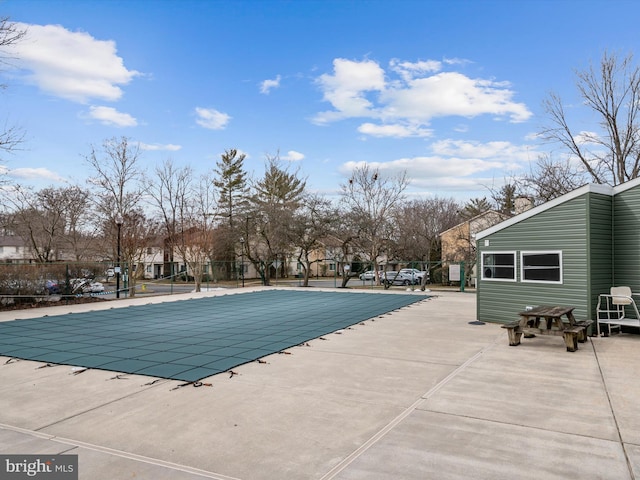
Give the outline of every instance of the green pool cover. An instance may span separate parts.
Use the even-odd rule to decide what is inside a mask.
[[[273,290],[211,297],[29,319],[0,322],[0,355],[55,364],[62,364],[185,381],[196,381],[329,333],[425,299],[425,295],[360,293],[306,292]]]

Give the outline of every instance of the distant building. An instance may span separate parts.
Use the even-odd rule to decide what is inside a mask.
[[[453,264],[465,263],[466,273],[467,278],[475,278],[475,272],[476,251],[475,238],[476,234],[493,226],[509,218],[510,216],[494,210],[489,210],[463,222],[441,233],[440,232],[441,246],[441,257],[443,268],[443,281],[448,282],[448,265]]]
[[[35,260],[29,248],[25,244],[24,240],[20,237],[16,235],[7,235],[3,236],[0,236],[0,263],[33,263]]]

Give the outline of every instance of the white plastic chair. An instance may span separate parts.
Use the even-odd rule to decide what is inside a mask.
[[[624,286],[611,287],[609,294],[600,294],[597,306],[597,328],[598,336],[600,336],[600,323],[607,324],[609,335],[611,332],[611,328],[616,328],[620,329],[622,325],[629,326],[640,327],[640,314],[633,298],[633,294],[630,287]],[[630,310],[634,315],[634,318],[628,317],[627,314]]]

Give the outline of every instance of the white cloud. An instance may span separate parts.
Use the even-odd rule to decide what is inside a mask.
[[[231,118],[228,114],[219,111],[215,109],[211,109],[196,107],[195,112],[196,110],[197,118],[196,123],[204,128],[215,130],[224,129],[227,125]]]
[[[16,47],[17,65],[22,70],[26,71],[26,79],[44,92],[76,102],[85,103],[92,99],[114,101],[120,99],[123,93],[121,87],[127,84],[140,73],[126,68],[122,58],[118,56],[115,42],[110,40],[99,40],[84,32],[72,32],[59,25],[37,25],[17,24],[27,30],[27,38]]]
[[[272,88],[278,88],[280,85],[281,76],[279,75],[278,74],[276,78],[272,80],[268,79],[261,82],[260,87],[260,92],[263,94],[269,94]]]
[[[538,154],[528,145],[515,145],[509,142],[503,141],[494,141],[485,143],[446,139],[435,142],[430,146],[433,153],[439,156],[446,156],[464,158],[494,159],[499,159],[510,162],[526,162]]]
[[[457,158],[446,158],[439,156],[420,156],[422,157],[403,158],[387,162],[346,162],[341,168],[341,172],[350,172],[357,167],[361,167],[366,163],[373,168],[377,168],[381,171],[387,171],[390,173],[399,173],[405,171],[410,172],[411,178],[436,178],[450,176],[460,178],[469,177],[476,174],[505,166],[502,162],[479,159]]]
[[[457,116],[471,118],[483,115],[490,115],[513,122],[522,122],[528,120],[532,114],[526,106],[513,100],[515,93],[508,82],[499,82],[491,79],[471,78],[458,72],[440,71],[443,62],[436,61],[405,62],[395,59],[391,61],[388,72],[373,60],[353,61],[338,58],[333,61],[334,74],[323,74],[316,80],[323,93],[323,99],[331,104],[332,110],[321,112],[314,117],[314,121],[321,124],[349,118],[363,117],[379,120],[381,124],[366,123],[360,127],[366,133],[376,135],[384,134],[386,125],[390,125],[389,131],[408,125],[422,136],[428,131],[424,127],[428,126],[432,119],[439,117]],[[463,60],[451,59],[444,62],[449,66],[462,64]]]
[[[471,61],[466,59],[454,58],[456,57],[452,58],[445,58],[443,59],[443,63],[449,65],[464,65],[469,64],[474,62]]]
[[[332,111],[319,113],[314,119],[319,123],[324,123],[350,117],[369,116],[375,114],[372,110],[374,104],[366,98],[365,93],[370,91],[379,92],[385,88],[384,71],[376,62],[369,60],[357,62],[339,58],[334,60],[334,75],[323,74],[316,80],[323,91],[324,99],[332,104],[336,110]]]
[[[575,136],[575,140],[578,145],[595,144],[600,145],[600,137],[597,132],[585,131],[581,131]]]
[[[350,175],[354,168],[359,167],[367,163],[372,167],[377,168],[388,176],[399,175],[405,172],[409,174],[411,189],[422,196],[429,193],[440,192],[450,196],[455,191],[462,199],[471,196],[486,195],[488,185],[495,183],[494,179],[497,171],[503,172],[504,166],[503,162],[478,159],[448,158],[439,156],[423,156],[419,157],[403,158],[388,162],[347,162],[339,169],[346,178]],[[499,178],[504,177],[500,172]]]
[[[417,137],[430,137],[433,133],[432,129],[422,128],[414,125],[410,126],[397,124],[378,125],[371,123],[364,123],[358,127],[358,132],[375,137],[394,137],[398,138]]]
[[[416,76],[440,71],[442,67],[442,62],[433,60],[414,62],[408,62],[406,61],[402,62],[397,59],[392,59],[390,62],[390,69],[399,74],[405,81],[409,81]]]
[[[14,178],[24,180],[41,180],[57,182],[66,182],[66,179],[54,172],[46,168],[21,168],[11,169],[6,172],[7,175]]]
[[[543,137],[537,132],[531,132],[527,134],[526,134],[524,138],[525,140],[530,141],[536,141],[541,139]]]
[[[182,146],[178,145],[170,144],[153,144],[139,143],[140,149],[147,151],[177,151],[181,150]]]
[[[288,151],[286,156],[282,156],[280,157],[282,160],[294,162],[299,161],[305,158],[305,155],[299,152],[298,152],[291,150],[292,151]]]
[[[514,103],[512,99],[514,92],[508,89],[506,84],[482,79],[473,79],[457,72],[442,72],[432,76],[414,79],[401,87],[388,89],[381,94],[381,101],[384,105],[384,115],[388,118],[408,118],[418,121],[427,122],[436,117],[454,116],[471,117],[488,114],[507,117],[513,122],[521,122],[527,120],[532,114],[523,103]]]
[[[395,175],[407,172],[411,180],[411,185],[416,188],[426,188],[430,190],[457,190],[463,193],[486,191],[487,187],[504,178],[505,172],[516,174],[526,169],[530,159],[537,156],[537,151],[530,151],[531,147],[524,145],[514,145],[509,142],[489,142],[485,143],[450,140],[443,140],[431,144],[431,155],[405,157],[383,162],[375,162],[353,161],[344,163],[340,168],[340,173],[348,177],[353,170],[366,164],[390,175]]]
[[[137,126],[137,120],[132,116],[126,113],[118,112],[114,107],[98,106],[91,106],[89,112],[89,117],[98,120],[105,125],[111,125],[121,127],[130,127]]]

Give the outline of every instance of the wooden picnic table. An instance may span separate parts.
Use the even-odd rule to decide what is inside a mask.
[[[563,336],[566,345],[567,351],[573,352],[578,349],[578,342],[583,343],[586,339],[586,328],[592,323],[588,321],[577,322],[573,314],[575,307],[565,306],[538,306],[531,309],[519,312],[520,320],[503,325],[502,328],[508,329],[509,341],[509,345],[516,346],[520,344],[522,334],[527,338],[531,338],[537,335],[548,335]],[[565,317],[566,321],[562,318]]]

